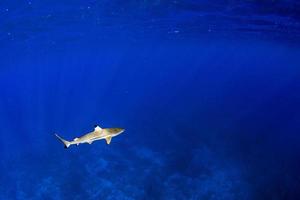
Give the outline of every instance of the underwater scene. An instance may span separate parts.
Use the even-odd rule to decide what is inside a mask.
[[[0,0],[0,200],[84,200],[300,200],[300,2],[295,0],[137,0]]]

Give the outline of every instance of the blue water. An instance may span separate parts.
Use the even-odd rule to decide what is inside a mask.
[[[113,199],[219,200],[299,199],[300,193],[300,30],[300,5],[296,0],[260,1],[217,0],[137,1],[99,0],[45,1],[1,0],[0,6],[0,199],[109,199]],[[62,144],[54,137],[54,132],[69,140],[93,130],[95,124],[104,127],[124,127],[126,131],[113,139],[109,146],[103,140],[64,149]]]

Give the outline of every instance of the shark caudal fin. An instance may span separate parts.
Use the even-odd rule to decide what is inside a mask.
[[[65,148],[68,148],[71,144],[69,141],[65,140],[58,135],[56,134],[54,135],[63,143]]]

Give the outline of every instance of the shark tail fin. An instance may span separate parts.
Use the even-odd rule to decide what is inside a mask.
[[[70,142],[60,137],[59,135],[55,134],[56,137],[63,143],[65,148],[67,148],[72,144]]]

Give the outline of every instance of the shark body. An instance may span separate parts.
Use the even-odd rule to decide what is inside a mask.
[[[59,136],[60,135],[55,134],[56,137],[64,144],[65,148],[67,148],[71,145],[78,145],[84,143],[92,144],[94,141],[98,140],[105,139],[107,144],[110,144],[112,137],[114,137],[122,133],[126,129],[120,128],[105,128],[103,129],[96,125],[94,131],[88,133],[80,137],[76,138],[75,137],[72,141],[68,141]]]

